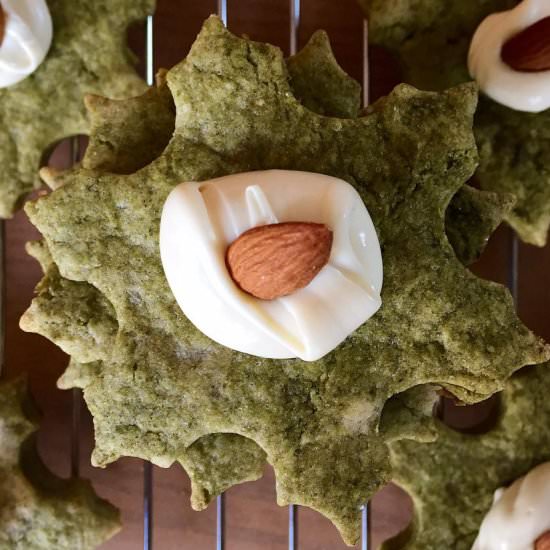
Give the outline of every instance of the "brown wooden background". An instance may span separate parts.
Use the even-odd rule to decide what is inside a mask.
[[[24,242],[38,237],[22,212],[6,223],[7,249],[7,317],[6,374],[11,376],[24,371],[29,373],[33,393],[45,416],[39,436],[40,450],[48,466],[59,475],[68,476],[70,471],[71,393],[56,390],[55,382],[66,366],[67,357],[42,337],[24,333],[18,329],[18,320],[32,298],[33,288],[40,276],[38,265],[24,253]],[[215,548],[215,508],[199,513],[192,511],[189,504],[190,487],[185,473],[177,466],[166,470],[154,468],[154,541],[156,550],[199,550]],[[227,550],[287,549],[287,510],[275,505],[273,473],[268,469],[262,481],[230,489],[227,495]],[[92,479],[98,492],[122,509],[124,530],[104,546],[105,550],[128,550],[142,547],[142,515],[143,467],[140,460],[123,459],[101,471],[88,465],[93,439],[90,419],[85,413],[81,436],[81,475]],[[337,57],[343,67],[357,79],[361,80],[362,30],[362,15],[354,0],[303,0],[300,44],[304,43],[315,29],[322,28],[328,31]],[[155,67],[169,67],[185,56],[204,19],[217,8],[213,0],[159,0],[155,23]],[[520,315],[529,326],[543,336],[550,339],[550,331],[546,321],[550,307],[550,254],[547,249],[520,246]],[[229,28],[237,33],[245,33],[254,39],[271,42],[288,53],[289,0],[229,0]],[[373,527],[375,547],[381,540],[399,531],[409,520],[412,508],[410,501],[399,489],[390,486],[375,497],[373,505]],[[299,543],[302,550],[336,550],[345,548],[331,524],[316,513],[301,508],[299,515]],[[482,276],[507,283],[511,232],[502,227],[493,238],[485,255],[474,269]],[[388,90],[396,80],[395,65],[381,52],[371,51],[372,94],[374,98]],[[139,55],[143,52],[144,28],[140,27],[130,31],[130,43]],[[54,164],[68,163],[69,149],[65,143],[56,150]]]

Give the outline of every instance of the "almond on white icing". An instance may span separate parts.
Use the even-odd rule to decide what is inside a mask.
[[[315,360],[330,352],[378,310],[381,304],[380,293],[382,285],[382,257],[376,232],[366,208],[356,190],[343,180],[319,174],[294,171],[273,170],[238,174],[199,183],[184,183],[174,189],[164,205],[160,231],[160,253],[168,283],[182,311],[200,331],[224,346],[260,357]],[[225,264],[226,247],[247,230],[255,226],[290,221],[299,221],[325,224],[333,230],[334,238],[329,262],[307,286],[290,295],[270,301],[259,300],[241,291],[233,281]]]
[[[502,48],[508,40],[528,27],[550,15],[550,2],[546,0],[525,0],[511,10],[492,14],[481,23],[473,36],[468,57],[468,65],[470,74],[478,83],[483,92],[498,103],[519,111],[532,112],[539,112],[550,108],[550,71],[528,72],[517,71],[505,63],[501,56]]]

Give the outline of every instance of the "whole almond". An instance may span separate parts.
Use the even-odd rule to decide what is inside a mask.
[[[535,545],[535,550],[550,550],[550,531],[547,531],[536,540]]]
[[[549,16],[528,27],[508,40],[503,46],[501,54],[502,60],[514,70],[524,72],[536,72],[550,70],[550,16]]]
[[[262,300],[271,300],[288,295],[308,285],[329,260],[333,237],[331,230],[321,224],[302,222],[289,222],[256,227],[245,232],[229,246],[226,255],[226,263],[233,280],[244,291]]]

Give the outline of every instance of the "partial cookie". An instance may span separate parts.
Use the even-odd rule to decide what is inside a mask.
[[[27,395],[25,381],[19,380],[0,383],[0,547],[12,550],[49,550],[53,548],[68,550],[92,550],[114,535],[120,528],[119,512],[108,503],[96,496],[89,482],[81,480],[64,480],[56,477],[43,465],[36,450],[35,433],[37,429],[36,415]]]
[[[412,496],[415,507],[414,523],[407,532],[383,545],[384,549],[406,549],[451,548],[455,550],[470,550],[479,530],[482,521],[492,504],[494,492],[528,473],[535,466],[550,460],[550,407],[548,397],[550,389],[550,366],[546,364],[536,367],[529,367],[511,378],[502,394],[500,406],[500,417],[496,425],[488,432],[481,435],[470,435],[459,433],[438,422],[437,427],[438,438],[436,442],[419,444],[412,441],[401,441],[391,444],[391,456],[395,471],[394,480]]]
[[[374,44],[380,45],[397,54],[405,79],[422,89],[433,89],[442,90],[470,80],[467,67],[467,55],[473,33],[481,21],[490,14],[507,9],[517,4],[517,0],[490,0],[482,2],[471,0],[450,3],[443,0],[359,0],[369,20],[369,40]]]
[[[43,158],[58,141],[69,136],[88,133],[89,126],[82,97],[89,92],[116,98],[128,97],[144,92],[145,84],[134,71],[134,60],[126,45],[128,25],[144,18],[154,10],[155,0],[47,0],[54,26],[53,42],[45,60],[33,74],[18,84],[0,90],[0,164],[2,168],[0,179],[0,217],[10,217],[26,195],[41,184],[37,174]]]
[[[401,64],[405,81],[422,89],[441,90],[471,80],[467,67],[467,55],[472,36],[483,19],[492,13],[509,9],[517,4],[517,0],[504,0],[448,2],[444,0],[360,0],[368,16],[371,42],[385,47],[396,54]],[[475,127],[476,137],[480,150],[480,165],[475,175],[482,188],[500,193],[511,193],[516,196],[517,203],[506,219],[525,242],[541,246],[545,245],[550,221],[550,155],[549,110],[536,114],[520,112],[502,106],[487,98],[482,98],[476,118]]]
[[[168,72],[168,82],[176,108],[176,131],[161,156],[132,175],[119,175],[88,169],[73,170],[52,180],[63,186],[27,208],[34,223],[41,229],[61,276],[96,287],[114,307],[119,328],[109,360],[84,378],[85,395],[96,422],[95,464],[105,464],[123,455],[139,456],[163,465],[179,460],[183,452],[202,436],[227,432],[246,437],[264,450],[277,475],[280,504],[291,502],[312,506],[332,519],[350,544],[359,537],[359,506],[391,476],[385,436],[377,432],[381,411],[390,397],[431,381],[451,386],[464,400],[476,401],[500,389],[509,375],[522,365],[547,359],[548,351],[517,319],[507,290],[478,279],[461,266],[445,235],[446,206],[475,169],[476,153],[470,126],[477,96],[470,85],[441,94],[423,93],[403,85],[360,119],[325,118],[304,107],[294,96],[281,52],[270,46],[238,39],[213,18],[207,22],[187,60]],[[339,176],[354,184],[371,212],[383,248],[385,275],[382,310],[334,351],[317,362],[267,360],[246,356],[217,345],[196,330],[181,313],[167,285],[158,254],[158,227],[161,208],[170,190],[179,183],[267,167],[306,170]],[[70,323],[65,332],[76,333]]]

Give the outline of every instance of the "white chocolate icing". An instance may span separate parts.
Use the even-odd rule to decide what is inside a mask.
[[[533,550],[535,541],[543,534],[550,530],[550,461],[534,468],[525,476],[517,480],[507,488],[496,490],[493,505],[482,522],[478,536],[471,550]]]
[[[160,230],[160,253],[168,283],[182,311],[195,326],[210,338],[227,347],[257,356],[272,358],[300,358],[307,361],[316,360],[331,351],[379,309],[383,272],[381,251],[376,231],[365,206],[356,190],[343,180],[319,174],[295,171],[272,170],[237,174],[199,183],[182,183],[171,192],[163,208]],[[252,227],[290,221],[325,223],[333,232],[333,244],[329,262],[308,286],[290,295],[270,301],[260,300],[240,290],[231,278],[225,263],[226,248],[239,236]]]
[[[501,59],[501,51],[504,44],[511,38],[533,24],[550,15],[550,0],[525,0],[512,10],[491,14],[480,24],[473,37],[470,47],[468,65],[470,74],[478,83],[483,92],[498,103],[519,111],[540,112],[550,107],[550,71],[524,72],[514,70]]]
[[[0,88],[9,87],[21,81],[33,73],[40,65],[46,56],[51,44],[53,36],[53,27],[51,17],[46,0],[0,0],[0,5],[6,16],[4,39],[0,45]]]

